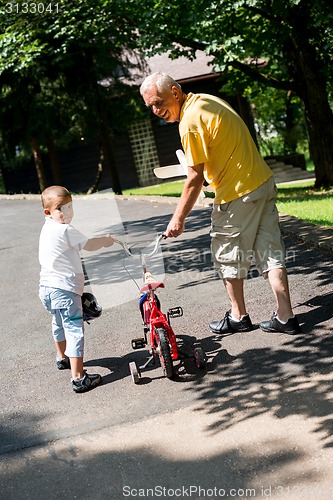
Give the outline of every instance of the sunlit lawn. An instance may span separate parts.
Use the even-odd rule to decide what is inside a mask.
[[[317,225],[323,225],[333,227],[333,189],[325,191],[317,190],[313,190],[313,182],[304,183],[296,185],[290,185],[282,184],[278,186],[278,200],[277,205],[279,212],[291,215]]]
[[[317,225],[323,225],[333,227],[333,190],[322,191],[313,189],[313,181],[304,181],[300,183],[287,183],[278,185],[278,197],[277,206],[280,213],[291,215]],[[147,187],[127,190],[123,194],[142,195],[173,196],[180,196],[184,181],[175,181]]]

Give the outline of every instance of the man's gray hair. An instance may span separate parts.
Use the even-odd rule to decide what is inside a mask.
[[[174,86],[181,91],[181,87],[178,82],[175,81],[172,77],[165,73],[161,72],[155,72],[147,77],[143,82],[140,87],[140,94],[143,95],[148,89],[152,87],[156,87],[159,93],[163,93],[164,91],[169,90]]]

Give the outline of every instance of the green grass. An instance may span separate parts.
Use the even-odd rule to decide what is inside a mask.
[[[278,185],[278,194],[277,207],[280,213],[291,215],[316,225],[320,225],[324,226],[333,227],[333,189],[324,191],[313,189],[313,182],[303,182],[299,184],[282,184]]]
[[[333,189],[325,191],[318,190],[314,190],[313,185],[313,181],[304,181],[299,183],[287,183],[278,185],[278,193],[277,206],[280,213],[291,215],[316,225],[320,225],[329,227],[333,227]],[[132,189],[123,192],[129,195],[145,195],[172,196],[176,197],[180,196],[185,181],[176,181],[148,187]]]
[[[138,188],[133,188],[123,191],[123,195],[138,195],[159,196],[180,197],[184,184],[184,180],[180,181],[169,182],[161,184],[150,186]]]

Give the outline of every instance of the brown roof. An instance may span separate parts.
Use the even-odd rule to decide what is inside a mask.
[[[148,66],[146,76],[151,73],[159,71],[167,73],[176,80],[181,81],[190,79],[210,76],[214,75],[213,70],[213,66],[208,63],[213,60],[213,57],[208,56],[204,51],[196,51],[196,58],[192,61],[184,56],[179,57],[176,59],[172,60],[167,53],[156,55],[146,60],[147,66]]]
[[[124,61],[127,60],[131,62],[132,66],[130,70],[130,78],[126,75],[120,77],[124,84],[139,86],[148,75],[155,72],[164,72],[168,74],[173,78],[181,83],[188,81],[215,77],[217,73],[213,72],[213,65],[208,64],[213,60],[213,57],[207,55],[205,52],[197,50],[195,54],[195,59],[191,60],[184,56],[173,59],[169,58],[169,53],[158,54],[146,59],[144,70],[140,62],[140,55],[134,51],[130,53],[124,51]],[[112,84],[113,79],[106,78],[98,83],[106,87]]]

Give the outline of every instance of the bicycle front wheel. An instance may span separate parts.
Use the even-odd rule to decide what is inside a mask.
[[[173,361],[172,361],[170,344],[169,344],[167,332],[164,328],[156,328],[156,332],[158,345],[158,353],[160,361],[164,374],[168,378],[172,378],[174,375]]]

